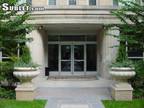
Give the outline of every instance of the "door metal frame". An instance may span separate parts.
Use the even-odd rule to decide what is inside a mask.
[[[58,61],[59,59],[58,64],[58,71],[56,71],[50,72],[50,75],[62,75],[66,76],[64,75],[69,76],[73,76],[71,75],[75,76],[76,74],[76,76],[87,75],[95,75],[98,73],[95,71],[86,71],[87,67],[86,60],[87,59],[86,52],[87,48],[86,47],[87,44],[95,44],[95,45],[98,43],[94,42],[88,42],[90,41],[84,42],[80,41],[76,42],[72,41],[65,42],[61,42],[57,41],[59,42],[48,42],[48,46],[50,44],[58,44],[59,50],[58,54],[59,53]],[[84,47],[84,71],[74,71],[74,65],[75,64],[71,64],[71,71],[69,72],[65,71],[67,72],[61,71],[61,62],[60,64],[61,60],[61,46],[63,45],[70,45],[71,47],[75,45],[83,45]],[[70,59],[73,59],[73,63],[74,63],[74,48],[75,47],[71,48],[71,58],[73,54],[73,58]]]
[[[86,48],[85,49],[86,45],[84,43],[70,42],[68,43],[60,43],[59,46],[59,75],[85,75],[86,73],[86,50],[85,52]],[[71,63],[71,71],[61,71],[61,63],[63,60],[61,58],[61,46],[63,45],[70,45],[71,47],[71,61],[70,59]],[[84,59],[81,61],[84,61],[84,71],[74,71],[74,61],[76,61],[74,58],[74,46],[76,45],[82,45],[84,48]]]

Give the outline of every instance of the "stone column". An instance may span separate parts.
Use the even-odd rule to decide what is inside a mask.
[[[116,38],[115,39],[112,35],[111,37],[112,33],[114,35],[119,35],[119,30],[114,28],[112,28],[108,30],[101,29],[100,33],[98,37],[98,55],[99,61],[98,61],[99,63],[98,68],[99,66],[98,70],[99,69],[98,71],[100,76],[104,78],[110,78],[109,69],[110,64],[111,66],[111,62],[115,60],[117,54],[118,48],[116,47],[112,48],[113,46],[118,45],[119,45],[119,43]]]
[[[45,31],[43,30],[34,30],[29,34],[26,36],[29,37],[33,39],[33,40],[32,42],[28,42],[27,44],[30,49],[32,59],[34,63],[36,63],[40,65],[40,68],[41,74],[39,75],[44,76],[45,68],[47,65],[46,55],[47,49],[47,44],[46,46],[47,39],[45,33]]]

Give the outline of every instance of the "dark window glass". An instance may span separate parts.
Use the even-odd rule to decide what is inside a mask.
[[[87,40],[88,41],[92,41],[96,42],[96,36],[94,35],[88,35],[90,36],[86,36]]]
[[[56,5],[56,0],[49,0],[49,5]]]
[[[113,0],[113,4],[114,6],[118,6],[118,0]]]
[[[96,5],[96,0],[89,0],[89,5]]]
[[[32,4],[32,0],[27,0],[28,5],[29,4]]]
[[[85,36],[60,36],[60,41],[85,41]]]
[[[59,41],[59,36],[48,36],[48,41]]]
[[[96,71],[96,63],[97,65],[96,61],[97,63],[96,57],[97,59],[96,46],[97,45],[89,44],[87,46],[87,52],[86,50],[87,54],[87,71]]]
[[[61,71],[71,71],[71,61],[61,61]]]
[[[71,46],[69,45],[62,45],[61,48],[61,59],[64,60],[70,60],[71,58]]]
[[[142,48],[139,48],[141,47],[133,44],[133,45],[128,44],[128,57],[143,57],[143,52]]]
[[[74,59],[77,60],[83,60],[84,58],[84,46],[82,45],[75,45],[74,48]]]
[[[69,0],[69,5],[76,5],[76,0]]]
[[[74,71],[84,71],[84,61],[75,61],[74,64]]]
[[[56,44],[52,45],[48,45],[48,66],[50,69],[50,70],[54,71],[58,71],[58,45]]]

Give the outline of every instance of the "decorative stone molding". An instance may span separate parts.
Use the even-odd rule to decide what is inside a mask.
[[[46,6],[44,11],[33,11],[31,14],[31,16],[30,20],[27,21],[27,23],[36,25],[39,24],[45,25],[48,24],[60,24],[67,23],[65,24],[73,23],[96,24],[117,24],[122,22],[114,16],[111,15],[110,11],[113,10],[117,9],[118,8],[110,7],[97,7],[81,6],[77,6],[71,7],[67,6],[57,7]]]

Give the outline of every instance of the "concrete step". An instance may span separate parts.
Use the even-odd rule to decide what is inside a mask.
[[[44,80],[34,81],[34,83],[36,86],[37,87],[71,87],[69,88],[74,87],[80,88],[91,87],[98,87],[96,88],[103,87],[110,87],[114,82],[110,80],[103,79],[93,80],[74,80],[68,79],[70,80]]]
[[[99,98],[100,100],[105,99],[111,99],[110,90],[109,88],[99,88],[93,87],[89,88],[91,87],[83,88],[76,88],[72,87],[74,88],[54,87],[41,87],[37,89],[37,94],[36,98],[38,99],[42,99],[55,98],[55,97],[60,98],[73,98],[73,97],[77,98],[81,97],[79,98],[86,98],[90,97]]]

